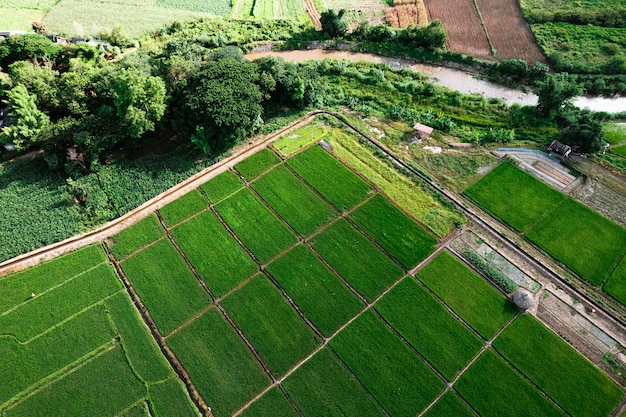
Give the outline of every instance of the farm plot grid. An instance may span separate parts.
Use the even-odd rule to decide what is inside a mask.
[[[153,328],[147,329],[102,246],[92,246],[0,281],[0,371],[15,383],[0,388],[0,415],[56,415],[61,408],[68,415],[135,415],[182,416],[198,414],[181,383],[150,334],[150,330],[190,378],[202,399],[212,408],[213,415],[343,416],[465,415],[476,409],[490,415],[490,406],[477,392],[512,395],[508,384],[523,394],[510,415],[519,416],[528,409],[557,415],[570,406],[541,374],[531,372],[536,365],[514,358],[510,352],[491,347],[521,320],[505,297],[446,250],[435,247],[436,241],[371,185],[317,145],[311,145],[289,159],[260,168],[254,180],[245,184],[233,170],[220,175],[170,206],[175,220],[170,223],[162,212],[108,240],[111,259],[138,296],[136,300]],[[287,176],[294,189],[293,198],[317,197],[333,213],[310,234],[301,234],[280,211],[286,200],[265,200],[254,184],[269,184]],[[348,178],[358,189],[343,199],[339,190],[319,190],[310,182],[324,182],[308,168],[299,173],[290,166],[293,157],[332,171],[326,175]],[[624,392],[587,361],[585,366],[575,367],[571,379],[588,378],[609,395],[605,409],[614,410]],[[258,214],[259,222],[246,228],[235,215],[233,208]],[[403,240],[397,226],[388,230],[373,221],[377,217],[403,225],[409,235]],[[558,351],[567,345],[556,336],[546,340],[541,349]],[[436,255],[413,276],[407,269],[436,251]],[[261,249],[250,243],[261,233],[272,236]],[[474,302],[462,303],[458,294],[460,286]],[[105,406],[93,397],[103,392],[108,396]],[[49,313],[43,324],[31,318]],[[547,356],[548,366],[558,367],[553,356]],[[49,303],[36,302],[38,297],[50,299]],[[57,356],[55,345],[66,347]],[[72,293],[79,301],[66,302]],[[594,408],[592,401],[581,409]]]
[[[626,229],[602,216],[585,206],[555,190],[511,164],[503,163],[465,191],[464,193],[491,213],[519,231],[523,231],[525,237],[576,273],[579,277],[604,290],[622,303],[626,303],[626,280],[620,263],[626,252]]]

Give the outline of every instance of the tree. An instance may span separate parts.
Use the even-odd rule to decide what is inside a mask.
[[[346,12],[343,8],[337,13],[334,9],[330,9],[321,13],[320,20],[323,32],[330,38],[335,38],[340,37],[346,34],[348,30],[348,25],[343,18]]]
[[[544,81],[540,81],[534,91],[538,98],[537,110],[539,114],[552,120],[557,116],[566,103],[582,93],[582,87],[577,84],[573,77],[566,73],[561,73],[550,76],[547,76]]]
[[[588,110],[576,110],[574,114],[570,116],[570,124],[562,130],[561,129],[559,140],[564,143],[571,145],[579,146],[581,151],[590,153],[597,152],[603,149],[605,144],[605,133],[602,125],[600,121],[594,119],[593,114]]]
[[[59,54],[63,51],[63,47],[54,43],[46,37],[35,34],[14,35],[0,43],[0,66],[6,68],[11,64],[17,61],[22,61],[41,62],[46,59],[54,61]]]
[[[34,95],[30,94],[23,84],[18,84],[7,92],[7,100],[5,100],[6,105],[12,109],[12,116],[16,118],[16,123],[4,128],[0,133],[0,142],[14,145],[19,152],[23,150],[38,140],[38,135],[49,123],[49,117],[37,108],[36,99]]]
[[[206,153],[212,150],[219,150],[231,145],[238,139],[250,133],[261,121],[263,95],[258,85],[259,77],[258,67],[254,64],[249,62],[242,62],[227,56],[227,58],[207,62],[195,73],[189,78],[188,83],[179,100],[181,111],[180,117],[184,122],[188,130],[195,133],[193,139],[195,144]]]

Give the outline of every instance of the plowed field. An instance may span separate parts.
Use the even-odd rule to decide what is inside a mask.
[[[428,13],[431,20],[440,19],[448,35],[447,48],[451,50],[474,56],[483,59],[493,60],[490,50],[490,46],[483,28],[477,11],[472,0],[426,0],[425,2]]]
[[[510,59],[517,58],[525,60],[530,64],[539,61],[547,64],[546,59],[536,43],[533,35],[528,24],[523,17],[517,0],[476,0],[493,45],[497,52],[496,59]]]

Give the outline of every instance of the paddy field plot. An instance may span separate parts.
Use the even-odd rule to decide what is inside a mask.
[[[502,163],[479,181],[465,190],[465,194],[482,206],[489,212],[501,219],[519,231],[523,231],[542,217],[549,210],[554,208],[563,198],[562,194],[529,174],[509,163]]]
[[[249,181],[257,177],[265,171],[269,169],[280,161],[280,159],[274,152],[269,149],[265,148],[252,155],[235,165],[235,170],[245,179]]]
[[[166,205],[159,210],[165,224],[170,227],[195,214],[207,208],[208,204],[203,195],[196,189],[180,197],[174,201]]]
[[[537,224],[526,234],[527,238],[545,250],[556,259],[562,262],[584,279],[595,285],[600,285],[613,267],[621,258],[626,250],[626,229],[607,219],[585,206],[571,199],[566,199],[556,209]]]
[[[203,184],[199,187],[206,195],[211,203],[217,203],[239,189],[243,186],[243,180],[236,174],[232,171],[225,171]]]
[[[290,156],[299,150],[312,143],[317,142],[323,139],[328,135],[330,128],[323,123],[315,124],[312,123],[295,130],[272,142],[272,147],[285,156]]]
[[[156,214],[152,214],[120,232],[109,239],[109,246],[111,251],[116,258],[120,260],[146,245],[158,239],[164,235],[165,231],[157,218]]]
[[[494,343],[494,347],[521,372],[536,384],[570,414],[576,416],[608,415],[619,403],[624,392],[598,368],[587,360],[565,342],[530,315],[524,315],[517,318],[514,323],[499,336]]]
[[[626,305],[626,257],[622,259],[622,260],[611,274],[608,279],[604,285],[603,290],[621,302],[621,303]]]

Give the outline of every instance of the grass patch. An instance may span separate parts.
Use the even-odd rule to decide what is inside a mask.
[[[234,168],[237,170],[242,177],[249,181],[257,177],[282,160],[271,150],[267,148],[265,148],[248,157],[242,161],[236,164]]]
[[[210,304],[211,300],[180,255],[169,240],[164,239],[125,260],[120,264],[123,270],[152,316],[162,334],[167,334],[201,311],[205,307]]]
[[[157,345],[148,328],[144,323],[128,294],[125,290],[106,300],[105,304],[110,317],[118,331],[120,340],[128,360],[134,371],[144,382],[156,382],[175,375],[173,371]]]
[[[486,339],[490,338],[515,315],[516,310],[514,305],[486,282],[483,278],[479,276],[448,252],[443,252],[417,273],[417,277],[425,284],[439,297]]]
[[[32,30],[32,22],[41,21],[45,15],[45,11],[41,10],[26,8],[17,8],[23,6],[17,5],[14,7],[0,7],[0,27],[7,28],[11,28],[11,30],[23,30],[28,31]]]
[[[384,416],[382,412],[360,386],[355,379],[338,361],[328,349],[322,349],[319,353],[305,363],[284,381],[283,386],[305,417],[346,416]]]
[[[277,416],[284,417],[297,417],[299,414],[294,409],[280,389],[277,387],[273,387],[258,400],[251,404],[241,415],[243,417],[273,417]]]
[[[336,207],[342,210],[350,209],[363,200],[370,194],[372,190],[370,185],[331,155],[319,146],[314,146],[289,159],[287,163],[307,182],[317,190]]]
[[[207,2],[200,0],[156,0],[156,5],[162,7],[181,10],[186,10],[209,13],[218,16],[228,16],[231,9],[231,0],[223,0]]]
[[[298,315],[276,287],[263,275],[259,275],[240,289],[224,299],[222,304],[265,361],[275,376],[280,376],[311,352],[319,345],[320,340]]]
[[[220,215],[241,240],[261,263],[266,263],[285,249],[297,242],[297,237],[248,189],[244,189],[215,206]]]
[[[317,142],[327,136],[329,131],[328,127],[325,125],[320,123],[312,124],[312,123],[299,128],[271,143],[273,147],[285,156],[289,156],[312,143]]]
[[[244,185],[242,180],[238,175],[231,171],[225,171],[206,182],[199,187],[206,195],[211,203],[217,203],[239,189]]]
[[[380,158],[370,149],[360,144],[354,136],[336,128],[329,140],[336,154],[345,160],[347,164],[361,173],[400,206],[440,237],[446,236],[457,224],[465,222],[463,216],[451,209],[435,196],[431,190],[421,183],[417,183]]]
[[[156,416],[200,416],[198,411],[191,401],[187,393],[185,388],[178,378],[174,377],[158,383],[149,385],[148,389],[148,393],[150,397],[150,402]]]
[[[564,198],[562,194],[524,171],[509,163],[504,162],[490,172],[480,181],[465,190],[465,194],[482,206],[488,211],[508,224],[518,231],[522,231],[535,222]]]
[[[340,219],[311,240],[312,247],[320,253],[335,270],[354,288],[369,301],[372,301],[396,280],[402,276],[403,270],[369,240],[348,223],[345,219]]]
[[[481,356],[463,375],[455,385],[457,390],[482,417],[498,417],[502,416],[513,417],[538,416],[547,417],[564,415],[537,390],[526,381],[495,354],[491,349],[487,349]]]
[[[271,382],[269,378],[246,345],[233,328],[229,324],[218,309],[214,308],[166,340],[188,372],[202,396],[210,404],[215,416],[231,415]]]
[[[4,405],[13,397],[44,378],[54,373],[108,342],[114,337],[115,333],[107,319],[106,310],[101,306],[96,306],[74,317],[60,326],[25,344],[19,344],[15,340],[7,338],[0,338],[0,375],[2,375],[2,384],[0,384],[0,413]],[[42,415],[50,415],[50,412]]]
[[[178,223],[192,215],[202,210],[207,208],[208,205],[206,200],[197,189],[191,191],[168,204],[160,209],[158,209],[166,225],[172,226]]]
[[[113,242],[109,247],[116,259],[120,260],[142,247],[156,240],[165,234],[165,232],[155,214],[152,214],[136,223],[126,228],[111,238]]]
[[[619,403],[624,393],[611,379],[563,340],[530,315],[522,315],[498,337],[493,346],[519,370],[530,379],[574,417],[609,415]]]
[[[0,327],[2,334],[12,335],[22,342],[24,342],[45,331],[54,325],[79,312],[83,309],[122,289],[123,285],[117,276],[112,265],[108,264],[100,264],[100,265],[83,273],[48,291],[40,294],[10,311],[0,316]]]
[[[97,415],[116,415],[130,406],[138,400],[145,396],[145,386],[135,377],[125,358],[122,350],[119,345],[112,349],[106,350],[99,356],[84,364],[76,370],[44,387],[6,411],[5,416],[32,416],[61,415],[70,417],[74,416]]]
[[[416,415],[435,399],[445,386],[442,380],[372,312],[368,311],[359,317],[331,341],[331,347],[390,415],[403,416]]]
[[[564,201],[549,215],[536,224],[525,236],[547,252],[556,259],[569,267],[584,279],[595,285],[600,285],[611,269],[619,260],[623,254],[626,247],[626,229],[614,223],[581,204],[569,198]]]
[[[318,195],[289,171],[285,166],[281,165],[276,167],[253,183],[252,186],[267,203],[300,235],[307,236],[311,234],[337,214],[319,195]]]
[[[603,127],[605,132],[605,139],[608,143],[613,144],[617,144],[626,141],[626,123],[603,123]]]
[[[377,303],[375,308],[382,316],[388,322],[449,381],[476,355],[482,346],[482,342],[464,325],[443,306],[421,285],[412,278],[408,277],[396,286]]]
[[[306,317],[326,336],[330,336],[343,324],[358,313],[365,306],[306,245],[299,245],[294,248],[267,266],[267,270],[300,308]]]
[[[625,159],[626,157],[626,145],[621,145],[623,146],[609,148],[611,153],[624,157]]]
[[[378,194],[364,204],[360,206],[350,214],[352,220],[394,257],[408,269],[412,268],[434,251],[437,240],[434,238],[397,208],[390,203],[384,196]]]
[[[427,411],[424,415],[424,417],[475,417],[474,413],[464,404],[454,392],[449,391],[441,397],[434,406]]]
[[[0,314],[32,298],[31,294],[39,294],[97,265],[107,261],[107,256],[100,244],[94,244],[59,257],[19,272],[0,278]]]
[[[626,258],[625,256],[612,273],[605,284],[603,290],[615,298],[623,304],[626,305]]]
[[[213,212],[207,211],[172,229],[172,235],[195,269],[198,274],[205,282],[216,297],[222,296],[258,270],[258,266],[250,256],[224,227]]]

